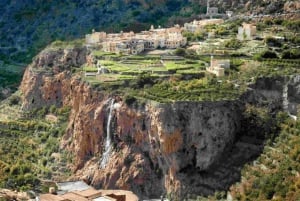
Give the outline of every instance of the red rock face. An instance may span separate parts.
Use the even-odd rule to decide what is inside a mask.
[[[66,66],[62,67],[57,66],[65,65],[67,56],[58,56],[61,54],[66,55],[65,51],[56,54],[52,52],[50,56],[43,52],[32,65],[27,68],[20,89],[23,95],[23,109],[29,109],[54,105],[71,107],[68,128],[61,142],[61,147],[67,149],[74,154],[74,162],[71,166],[74,172],[73,178],[80,178],[99,188],[117,188],[133,191],[142,197],[158,197],[164,193],[172,193],[178,196],[184,196],[186,192],[199,192],[199,188],[186,189],[195,175],[189,175],[188,170],[206,171],[219,159],[226,148],[231,146],[240,127],[240,105],[234,102],[200,103],[189,103],[159,104],[150,102],[146,104],[137,103],[133,106],[128,106],[122,101],[122,97],[112,96],[104,91],[95,91],[87,84],[83,82],[77,77],[73,77]],[[107,135],[106,131],[109,111],[109,101],[111,97],[115,99],[114,109],[112,113],[111,134],[113,149],[110,154],[109,160],[105,168],[101,169],[99,165],[103,155],[105,142]],[[50,73],[43,70],[50,63],[55,63]],[[78,64],[78,59],[72,59],[72,65]],[[68,53],[80,57],[84,57],[79,53]],[[72,52],[77,50],[68,50]],[[60,62],[55,60],[59,58]]]
[[[291,12],[298,11],[300,8],[300,2],[298,1],[287,1],[286,3],[285,1],[284,7],[285,8],[283,8],[285,12]]]

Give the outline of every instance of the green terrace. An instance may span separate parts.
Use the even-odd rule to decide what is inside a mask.
[[[247,84],[253,83],[259,77],[282,76],[300,73],[299,65],[300,67],[299,52],[295,49],[286,49],[274,50],[263,40],[239,41],[235,39],[235,32],[228,37],[220,39],[210,39],[205,41],[206,47],[196,42],[192,45],[200,47],[209,53],[200,55],[195,49],[189,49],[179,48],[173,51],[159,50],[164,52],[160,55],[149,52],[139,55],[126,55],[93,50],[92,55],[105,72],[99,74],[96,65],[82,67],[82,78],[96,88],[121,91],[121,94],[127,95],[140,99],[151,100],[159,102],[190,101],[205,101],[228,100],[237,99],[247,88]],[[230,69],[226,69],[224,77],[218,77],[206,72],[206,67],[210,66],[210,53],[219,51],[224,50],[229,51],[228,55],[224,53],[214,55],[214,59],[230,59]],[[262,34],[264,30],[259,30],[257,33]],[[235,24],[236,29],[238,24]]]
[[[131,95],[135,97],[140,98],[152,100],[163,103],[179,101],[211,101],[232,100],[237,99],[242,92],[244,88],[236,88],[233,83],[228,82],[225,80],[218,80],[218,81],[211,76],[208,76],[200,79],[184,80],[179,80],[175,76],[170,79],[172,80],[163,81],[154,85],[151,87],[146,87],[142,90],[134,90],[130,91]]]
[[[96,54],[101,56],[102,59],[97,60],[103,68],[107,69],[109,73],[97,75],[96,78],[90,76],[85,78],[88,81],[96,82],[98,79],[98,82],[113,81],[114,77],[116,81],[120,79],[133,79],[137,76],[142,73],[151,73],[152,75],[164,77],[165,76],[169,76],[173,74],[201,74],[207,65],[205,61],[184,59],[175,61],[171,60],[161,60],[160,56],[152,55],[138,56],[140,55],[128,56],[123,56],[116,60],[109,58],[103,58],[102,56],[112,55],[116,56],[116,54],[107,53],[96,51]],[[89,73],[95,73],[98,71],[96,66],[83,66],[83,71]]]
[[[280,67],[287,67],[287,68],[289,67],[300,68],[300,59],[263,59],[261,60],[264,65],[271,67],[279,66]]]

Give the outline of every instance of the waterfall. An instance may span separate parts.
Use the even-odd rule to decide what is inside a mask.
[[[111,123],[112,117],[114,106],[114,99],[112,99],[110,100],[109,113],[107,123],[106,135],[105,150],[103,154],[102,159],[100,164],[100,168],[104,169],[106,165],[109,160],[110,153],[112,148],[111,137]]]
[[[297,116],[290,114],[289,110],[289,106],[288,93],[288,84],[284,84],[283,88],[283,92],[282,97],[283,101],[282,105],[283,103],[283,111],[288,113],[288,114],[292,119],[297,120]]]
[[[282,102],[283,106],[283,111],[288,112],[288,107],[289,103],[288,98],[288,84],[284,84],[283,88],[283,92],[282,96],[283,104]]]

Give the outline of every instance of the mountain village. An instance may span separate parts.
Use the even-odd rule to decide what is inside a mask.
[[[91,34],[87,34],[85,38],[85,43],[88,48],[95,49],[108,53],[112,53],[125,56],[128,55],[138,55],[155,50],[175,50],[179,48],[186,48],[188,44],[187,36],[186,38],[183,33],[198,33],[204,30],[208,26],[222,25],[224,23],[224,19],[220,18],[213,18],[213,16],[223,17],[229,19],[233,16],[231,11],[226,11],[226,14],[218,14],[218,8],[209,6],[209,1],[208,1],[206,17],[210,19],[194,20],[192,22],[186,23],[182,27],[178,24],[168,28],[163,28],[159,26],[156,28],[152,25],[150,29],[139,33],[130,32],[110,33],[93,31]],[[230,68],[230,59],[215,59],[213,55],[214,51],[210,51],[211,58],[209,63],[206,66],[206,71],[220,77],[225,76],[225,70]],[[253,40],[256,36],[256,26],[248,23],[244,23],[238,28],[238,32],[236,38],[241,41],[246,40]],[[89,63],[93,66],[97,66],[97,73],[84,73],[88,76],[99,74],[105,72],[109,72],[105,65],[98,61],[99,62]],[[164,61],[163,60],[170,51],[158,51],[161,56],[161,61],[159,62],[163,65]],[[208,32],[208,38],[215,38],[215,32]],[[167,56],[168,60],[176,60],[179,58],[175,56]],[[200,50],[202,46],[200,42]]]
[[[270,147],[276,144],[265,145],[268,138],[273,138],[273,110],[280,111],[277,115],[291,117],[295,122],[299,119],[299,70],[300,60],[298,27],[284,19],[272,22],[273,18],[261,18],[251,15],[241,19],[229,10],[223,10],[210,6],[210,0],[207,0],[206,13],[174,23],[169,28],[151,22],[145,30],[139,32],[127,31],[109,32],[92,30],[82,38],[71,42],[55,41],[33,59],[33,63],[26,69],[20,89],[14,99],[8,99],[0,110],[6,113],[15,112],[20,115],[21,121],[14,127],[15,120],[5,119],[6,124],[0,122],[6,132],[13,130],[11,136],[20,135],[26,130],[26,135],[35,134],[26,149],[34,150],[27,158],[35,156],[39,159],[33,162],[41,170],[34,176],[47,175],[40,180],[31,180],[40,183],[43,189],[28,190],[20,195],[33,201],[142,201],[167,201],[174,200],[170,192],[176,188],[181,193],[190,185],[205,196],[226,189],[220,200],[232,200],[235,195],[230,193],[233,183],[241,180],[243,191],[247,190],[243,182],[246,177],[241,173],[243,164],[256,165],[269,158],[256,159],[258,155],[264,152],[264,146]],[[12,167],[1,163],[7,174],[29,173],[30,169],[19,162]],[[16,196],[17,191],[0,192],[0,201],[3,195]],[[14,185],[14,180],[8,177],[6,185]],[[32,106],[32,110],[25,114],[25,105]],[[289,81],[279,78],[282,74],[289,77]],[[82,157],[75,162],[72,154]],[[58,137],[64,137],[64,141],[59,145]],[[265,165],[261,165],[262,172],[268,170]],[[154,192],[156,200],[147,195]],[[7,108],[18,108],[14,110],[3,110]],[[266,125],[270,127],[258,132]],[[269,164],[276,166],[273,159]],[[292,72],[298,76],[292,79]],[[134,177],[124,177],[131,173]],[[126,185],[129,181],[136,185]],[[184,196],[190,196],[188,190]],[[23,142],[16,145],[18,149]],[[13,137],[11,144],[16,141]],[[34,104],[38,105],[35,111]]]

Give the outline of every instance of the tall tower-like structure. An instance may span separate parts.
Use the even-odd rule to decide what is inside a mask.
[[[207,10],[206,15],[209,15],[210,1],[211,0],[207,0]]]

